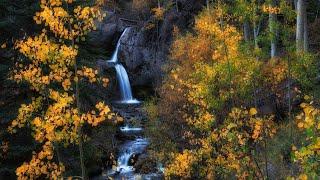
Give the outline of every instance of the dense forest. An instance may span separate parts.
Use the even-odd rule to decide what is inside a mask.
[[[320,179],[320,65],[319,61],[320,39],[320,0],[0,0],[0,180],[19,179],[208,179]]]

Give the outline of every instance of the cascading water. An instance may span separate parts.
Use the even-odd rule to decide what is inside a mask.
[[[117,43],[116,49],[115,50],[112,56],[111,60],[107,61],[110,62],[112,62],[117,63],[118,61],[118,52],[121,42],[122,37],[125,35],[128,29],[129,28],[126,28],[121,35]]]
[[[131,176],[129,175],[133,173],[133,166],[131,166],[129,165],[130,161],[130,157],[131,158],[136,154],[140,153],[144,150],[148,143],[147,139],[143,138],[137,138],[137,139],[130,141],[129,141],[122,146],[124,147],[122,150],[119,155],[117,162],[117,171],[121,173],[121,175]]]
[[[128,29],[129,28],[126,28],[120,37],[117,43],[116,49],[113,54],[111,60],[107,61],[110,63],[116,63],[115,67],[117,76],[117,81],[118,79],[120,89],[121,97],[120,103],[128,103],[132,104],[136,103],[140,103],[139,101],[133,98],[131,88],[130,82],[128,76],[128,75],[125,69],[122,65],[118,63],[118,52],[121,42],[122,37],[124,36]]]
[[[115,66],[117,77],[117,79],[119,83],[120,90],[121,96],[121,101],[119,102],[128,103],[138,103],[140,102],[133,98],[130,84],[129,80],[128,75],[124,67],[120,64],[116,64]]]
[[[102,173],[102,176],[96,177],[95,176],[94,180],[103,180],[107,177],[117,180],[128,179],[128,180],[141,179],[151,180],[152,179],[160,179],[159,174],[155,173],[149,173],[145,174],[137,172],[134,168],[135,162],[134,161],[138,159],[140,155],[144,154],[146,148],[148,144],[148,139],[143,136],[143,129],[141,126],[142,119],[137,119],[134,126],[131,122],[129,126],[127,121],[124,127],[120,127],[119,133],[123,138],[119,141],[121,142],[117,147],[119,153],[116,165],[116,168],[107,169],[106,173]],[[128,75],[125,69],[118,61],[118,52],[121,42],[122,37],[124,36],[128,29],[127,27],[122,34],[117,44],[116,50],[113,54],[111,60],[106,62],[114,65],[116,71],[117,79],[119,84],[121,96],[121,100],[116,102],[115,104],[123,114],[128,115],[122,117],[133,117],[137,115],[137,110],[141,105],[139,101],[133,98],[130,84],[129,80]],[[125,120],[129,120],[129,118],[125,118]],[[161,171],[160,174],[164,174]]]

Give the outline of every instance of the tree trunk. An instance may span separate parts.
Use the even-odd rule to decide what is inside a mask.
[[[309,51],[309,47],[308,32],[308,28],[307,17],[306,4],[304,4],[303,12],[303,16],[304,20],[303,19],[304,23],[304,52],[308,52]]]
[[[210,13],[210,9],[209,4],[210,4],[209,0],[206,0],[206,4],[208,13]]]
[[[277,20],[277,18],[276,14],[269,13],[269,27],[271,35],[271,58],[274,58],[277,54],[277,30],[275,25]],[[271,0],[270,3],[271,6],[274,6],[274,0]]]
[[[253,21],[253,29],[254,39],[254,43],[255,49],[258,49],[259,48],[258,43],[258,38],[257,40],[258,36],[258,30],[257,23],[254,19]],[[253,15],[256,16],[256,14],[257,16],[256,11],[254,8]]]
[[[80,156],[80,163],[82,176],[82,180],[87,180],[86,171],[84,160],[83,140],[82,137],[82,126],[81,122],[79,122],[78,131],[79,148]],[[75,82],[76,86],[76,99],[77,115],[80,120],[81,118],[81,114],[80,95],[80,90],[78,81]],[[75,76],[79,80],[77,71],[78,70],[77,61],[76,59],[74,60]],[[72,50],[75,50],[75,43],[74,38],[72,33],[71,32],[72,39]],[[69,29],[70,33],[72,30],[70,16],[68,17],[69,25]],[[67,10],[69,13],[69,7],[67,2]]]
[[[297,52],[301,52],[303,51],[303,47],[304,37],[303,39],[304,33],[304,0],[298,0],[297,3],[297,7],[296,11],[297,15],[296,32],[296,48]]]

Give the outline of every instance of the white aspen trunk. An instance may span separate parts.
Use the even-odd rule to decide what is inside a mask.
[[[210,4],[209,0],[206,0],[206,4],[208,13],[210,13],[210,9],[209,4]]]
[[[297,14],[296,31],[296,48],[297,52],[299,52],[303,51],[303,45],[304,37],[303,39],[304,33],[304,17],[303,13],[304,9],[304,1],[302,0],[298,0],[297,3],[297,8],[296,12]]]
[[[271,36],[271,58],[274,58],[277,54],[277,41],[276,36],[277,38],[277,31],[275,27],[276,19],[277,19],[275,14],[271,14],[270,12],[269,17],[269,25]]]

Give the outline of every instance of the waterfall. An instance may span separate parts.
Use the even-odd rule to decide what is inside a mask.
[[[112,62],[117,63],[118,61],[118,52],[121,42],[122,37],[124,36],[128,29],[129,28],[126,28],[121,35],[117,43],[116,48],[112,56],[111,60],[107,61],[110,62]]]
[[[117,161],[117,168],[116,168],[118,172],[125,172],[130,171],[132,170],[132,166],[128,166],[129,161],[130,157],[134,154],[132,152],[130,153],[125,152],[125,153],[120,155]]]
[[[112,56],[111,60],[110,60],[107,62],[116,63],[116,65],[114,66],[116,70],[117,79],[119,84],[121,96],[121,100],[118,102],[123,103],[140,103],[139,101],[133,98],[132,94],[131,87],[127,72],[126,71],[124,67],[119,63],[118,62],[118,52],[121,42],[122,37],[124,36],[128,29],[129,28],[126,28],[118,40],[116,48]]]
[[[121,101],[126,102],[130,102],[134,101],[132,94],[131,88],[129,80],[128,75],[124,67],[120,64],[116,64],[115,66],[117,77],[117,81],[118,79],[121,95]]]
[[[131,157],[133,157],[134,154],[141,153],[146,147],[148,143],[148,140],[145,138],[137,138],[137,139],[130,141],[129,141],[123,145],[124,149],[121,150],[119,154],[119,156],[117,160],[117,165],[116,169],[117,171],[123,173],[121,174],[131,173],[134,171],[133,168],[133,166],[129,166],[129,162]],[[130,129],[132,128],[127,128]]]

